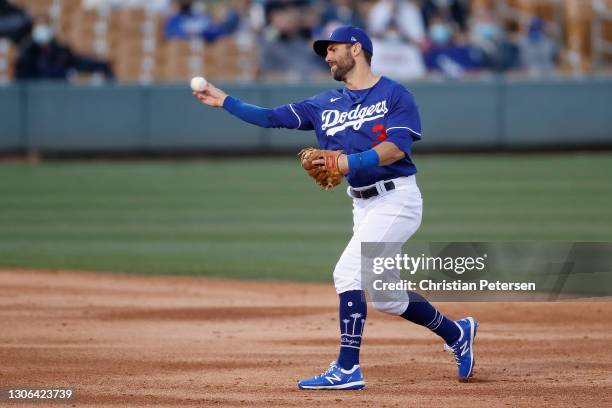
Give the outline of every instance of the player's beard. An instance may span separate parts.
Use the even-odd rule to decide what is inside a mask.
[[[347,75],[355,66],[356,62],[353,56],[347,51],[343,57],[337,60],[336,64],[336,70],[332,72],[333,78],[338,81],[345,81]]]

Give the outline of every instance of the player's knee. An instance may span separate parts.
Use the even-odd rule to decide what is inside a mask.
[[[393,315],[400,315],[406,310],[407,306],[407,302],[372,302],[373,307],[378,311]]]
[[[341,268],[337,266],[333,274],[334,283],[337,293],[340,293],[353,290],[362,290],[360,276],[356,274],[352,273],[345,268]]]
[[[343,278],[337,279],[335,277],[334,282],[335,287],[337,294],[342,293],[348,291],[358,290],[362,290],[361,285],[359,281],[354,279],[341,279]]]

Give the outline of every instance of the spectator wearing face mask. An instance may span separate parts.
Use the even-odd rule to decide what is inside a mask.
[[[114,75],[111,67],[108,62],[76,54],[67,46],[56,40],[49,20],[45,17],[40,17],[35,20],[30,40],[23,44],[16,62],[15,71],[16,80],[67,80],[71,72],[77,71],[88,72],[102,72],[107,80],[114,80]]]
[[[468,45],[460,43],[454,39],[455,32],[452,23],[441,17],[433,17],[429,30],[430,45],[424,53],[425,64],[429,72],[436,73],[440,73],[449,78],[458,78],[463,76],[468,72],[478,71],[481,67],[478,52]]]
[[[226,8],[226,13],[220,21],[214,21],[206,12],[206,8],[204,3],[200,1],[195,2],[191,0],[178,0],[174,2],[175,14],[168,18],[165,24],[165,37],[168,39],[182,39],[201,38],[208,42],[212,42],[224,36],[230,35],[239,28],[240,20],[240,16],[238,12],[230,7]]]
[[[31,29],[32,25],[31,17],[22,9],[12,4],[7,0],[0,0],[0,38],[9,38],[16,44],[17,44],[28,35]]]
[[[470,24],[470,42],[473,47],[480,54],[479,58],[482,62],[483,68],[498,72],[501,72],[518,67],[519,59],[518,54],[519,54],[517,45],[509,38],[506,32],[497,22],[492,10],[486,7],[480,7],[474,11]]]

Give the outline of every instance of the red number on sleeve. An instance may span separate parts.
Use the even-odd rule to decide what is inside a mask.
[[[381,124],[377,124],[372,127],[371,131],[376,134],[376,139],[381,142],[385,141],[387,138],[386,130],[384,126]],[[380,143],[376,141],[372,143],[373,148],[374,147],[376,146]]]

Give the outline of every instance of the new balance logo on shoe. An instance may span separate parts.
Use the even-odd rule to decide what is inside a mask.
[[[477,332],[478,324],[475,319],[471,317],[464,318],[455,322],[461,330],[462,334],[460,340],[457,340],[452,346],[444,346],[454,354],[455,360],[458,367],[458,376],[460,381],[468,381],[473,372],[474,362],[473,342]]]
[[[469,341],[465,341],[461,346],[460,348],[461,350],[461,356],[464,356],[469,350]]]
[[[339,382],[341,379],[335,372],[332,377],[328,376],[324,377],[331,383],[329,384],[334,384],[334,381]]]

